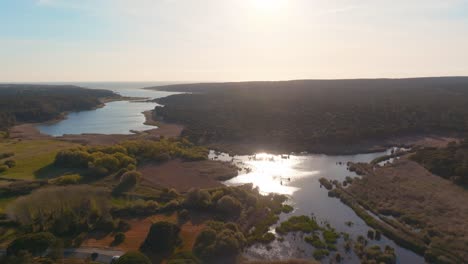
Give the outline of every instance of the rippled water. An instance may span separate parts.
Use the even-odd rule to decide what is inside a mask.
[[[290,197],[290,203],[296,209],[290,214],[281,214],[280,222],[287,219],[293,215],[305,215],[314,216],[323,223],[330,223],[337,231],[349,233],[355,239],[360,235],[367,237],[367,231],[371,229],[366,223],[355,214],[353,210],[344,204],[338,199],[328,197],[328,191],[320,185],[318,179],[324,177],[330,180],[344,181],[347,176],[357,177],[357,175],[347,170],[346,165],[347,161],[356,162],[368,162],[383,155],[390,154],[391,150],[384,152],[365,154],[341,156],[315,155],[271,155],[263,153],[252,156],[239,156],[231,157],[226,154],[211,152],[209,158],[234,162],[243,169],[240,175],[226,182],[227,185],[236,185],[251,183],[259,187],[260,191],[266,194],[272,192],[285,194]],[[302,237],[290,233],[283,242],[275,241],[268,246],[256,245],[248,249],[245,254],[249,258],[269,259],[312,258],[313,247],[303,241]],[[377,244],[381,246],[388,245],[395,248],[399,263],[425,263],[422,257],[410,251],[400,247],[383,235],[381,241],[371,241],[370,244]],[[354,254],[345,254],[345,263],[359,263],[359,258]],[[344,253],[343,240],[337,247]],[[353,222],[352,226],[345,225],[347,221]],[[323,262],[328,264],[328,258]]]
[[[158,104],[150,102],[136,101],[120,101],[107,103],[105,107],[94,110],[87,111],[75,112],[68,114],[67,118],[56,123],[39,125],[38,128],[42,133],[54,136],[61,136],[67,134],[130,134],[134,131],[142,131],[157,128],[157,127],[144,124],[145,120],[143,112],[154,109]],[[141,88],[151,86],[158,83],[72,83],[82,87],[113,90],[123,96],[136,97],[141,97],[151,99],[164,97],[177,93],[139,89]]]

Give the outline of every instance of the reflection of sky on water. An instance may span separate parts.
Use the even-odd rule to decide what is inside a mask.
[[[298,170],[297,166],[301,163],[303,158],[296,156],[283,157],[280,155],[272,155],[264,153],[260,153],[252,157],[239,157],[240,160],[247,169],[237,177],[226,182],[225,183],[229,185],[236,185],[250,183],[259,188],[262,193],[278,193],[290,195],[300,189],[291,185],[299,179],[313,176],[318,174],[320,171],[306,171]]]
[[[158,104],[153,102],[135,101],[117,101],[108,103],[104,107],[87,111],[73,112],[68,114],[66,119],[52,124],[42,124],[37,126],[41,133],[56,136],[61,136],[67,134],[132,134],[132,131],[142,131],[157,128],[157,127],[144,124],[146,119],[143,112],[154,109]],[[161,98],[178,93],[130,88],[124,84],[124,86],[116,84],[104,84],[96,87],[88,86],[95,88],[104,88],[113,90],[123,96],[136,97],[143,97],[149,99]]]
[[[259,188],[260,192],[264,194],[275,192],[287,195],[291,198],[289,202],[294,206],[295,210],[290,214],[280,216],[280,221],[284,221],[292,215],[304,215],[315,216],[318,221],[330,223],[337,231],[349,233],[354,238],[360,235],[366,236],[368,230],[372,229],[361,219],[356,215],[352,209],[345,205],[338,199],[328,197],[328,190],[320,186],[318,179],[324,177],[330,180],[344,181],[347,176],[357,177],[354,173],[347,171],[347,162],[369,162],[378,157],[391,153],[391,149],[385,152],[342,156],[312,155],[274,155],[263,153],[250,156],[237,156],[233,157],[223,153],[210,152],[210,159],[232,162],[242,169],[237,177],[225,182],[226,185],[238,185],[250,183]],[[266,259],[312,258],[313,247],[303,241],[303,237],[299,234],[288,234],[283,242],[276,240],[267,246],[263,245],[255,245],[247,249],[245,253],[246,258]],[[398,263],[424,263],[423,258],[410,251],[398,246],[384,235],[380,241],[370,241],[380,246],[389,245],[395,248],[398,258]],[[357,256],[353,254],[344,254],[344,263],[359,263]],[[351,227],[346,225],[347,220],[354,223]],[[337,246],[343,250],[343,242]]]

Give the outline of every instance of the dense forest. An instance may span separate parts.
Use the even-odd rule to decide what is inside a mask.
[[[420,163],[427,169],[433,173],[440,176],[454,181],[455,183],[468,186],[468,140],[465,140],[459,143],[452,142],[445,148],[427,148],[419,150],[413,155],[412,154],[411,159]]]
[[[96,107],[101,104],[99,98],[118,96],[111,91],[80,88],[75,86],[63,85],[58,86],[21,84],[13,85],[2,84],[0,87],[0,130],[6,129],[18,122],[40,122],[50,120],[57,117],[64,112],[71,111],[86,110]]]
[[[167,121],[180,123],[186,126],[184,135],[189,137],[192,141],[202,143],[244,143],[276,148],[289,151],[314,151],[314,147],[326,144],[348,144],[370,139],[383,139],[396,136],[426,133],[465,133],[468,127],[468,78],[455,78],[384,79],[366,80],[308,80],[272,82],[220,83],[178,85],[150,88],[162,90],[188,92],[159,99],[158,102],[166,106],[156,108],[155,115]]]

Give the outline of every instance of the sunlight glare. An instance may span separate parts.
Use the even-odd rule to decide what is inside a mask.
[[[258,10],[265,12],[266,11],[268,12],[280,10],[285,5],[286,1],[286,0],[252,0],[253,2],[254,7]]]

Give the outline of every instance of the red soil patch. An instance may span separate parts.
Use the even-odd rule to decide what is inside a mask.
[[[150,186],[157,187],[163,187],[174,188],[182,192],[187,191],[191,188],[212,188],[222,186],[219,180],[235,177],[238,173],[237,168],[230,164],[216,161],[208,161],[184,162],[180,160],[174,160],[159,164],[147,164],[138,168],[138,171],[142,173],[143,177],[143,183]]]
[[[125,251],[131,251],[138,250],[140,246],[144,241],[152,224],[161,221],[165,221],[177,223],[177,217],[175,213],[171,215],[157,215],[145,218],[127,220],[131,227],[129,231],[125,232],[126,239],[122,244],[112,247],[111,245],[114,239],[113,234],[110,234],[103,237],[95,236],[91,235],[90,238],[86,239],[82,245],[85,247],[106,248],[110,248]],[[181,235],[183,242],[182,250],[186,250],[191,251],[196,238],[205,226],[203,223],[195,224],[190,221],[188,221],[181,226]]]

